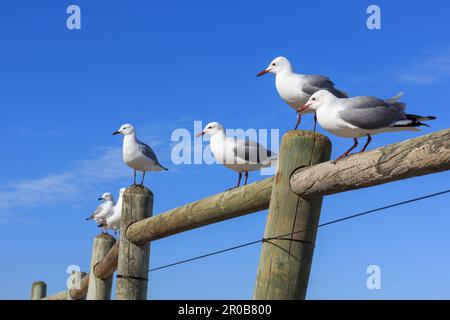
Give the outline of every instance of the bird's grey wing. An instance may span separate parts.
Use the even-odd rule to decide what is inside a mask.
[[[235,156],[250,163],[264,163],[268,160],[275,157],[277,155],[256,142],[247,139],[243,140],[238,140],[233,150]]]
[[[345,121],[360,128],[369,130],[378,129],[391,126],[398,121],[406,119],[405,113],[401,107],[387,102],[378,98],[365,96],[366,97],[356,97],[347,99],[344,103],[344,109],[339,112],[339,116]]]
[[[326,77],[318,75],[302,75],[303,80],[302,91],[310,95],[311,95],[318,91],[323,89],[327,90],[337,97],[342,98],[348,97],[346,93],[336,88],[332,80]]]
[[[97,207],[91,215],[90,217],[92,218],[101,212],[102,212],[103,208],[104,210],[105,204],[106,203],[101,203],[101,204],[97,206]]]
[[[157,164],[159,164],[159,162],[156,155],[150,146],[140,141],[137,141],[140,151],[146,156],[151,159]]]
[[[159,167],[163,170],[168,170],[168,169],[161,165],[156,155],[150,146],[138,140],[137,139],[137,143],[141,152],[146,156],[154,161],[155,165]]]

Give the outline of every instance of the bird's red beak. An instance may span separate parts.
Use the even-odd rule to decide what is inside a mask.
[[[204,135],[206,133],[202,131],[198,133],[197,133],[195,137],[200,137]]]
[[[301,113],[305,111],[309,108],[310,104],[304,104],[304,105],[297,109],[297,113]]]
[[[262,71],[257,74],[257,77],[259,77],[265,74],[270,72],[270,70],[268,69],[266,69]]]

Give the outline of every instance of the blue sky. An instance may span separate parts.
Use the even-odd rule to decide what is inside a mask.
[[[152,146],[169,172],[149,174],[146,181],[155,194],[155,214],[224,190],[235,183],[236,174],[218,165],[173,165],[170,158],[172,131],[177,128],[193,129],[193,120],[219,121],[229,128],[275,128],[282,133],[292,128],[296,115],[276,94],[273,76],[255,77],[276,55],[289,57],[298,72],[328,75],[341,88],[353,95],[374,95],[387,98],[402,90],[410,112],[439,117],[423,133],[447,128],[449,121],[450,49],[449,2],[444,0],[424,3],[407,1],[246,1],[241,3],[226,1],[157,2],[153,1],[20,1],[1,2],[0,36],[2,41],[0,83],[0,109],[4,133],[0,183],[0,239],[2,250],[0,299],[27,299],[32,281],[47,281],[50,294],[64,289],[68,265],[79,265],[85,271],[89,266],[92,240],[98,230],[84,219],[96,205],[98,196],[106,191],[115,192],[132,182],[132,171],[121,163],[121,139],[110,134],[122,124],[129,122],[135,125],[141,138]],[[450,276],[448,195],[320,229],[318,236],[308,295],[310,299],[450,298]],[[260,251],[259,245],[150,274],[149,298],[156,299],[244,299],[251,298]],[[262,212],[181,234],[152,243],[151,263],[153,267],[260,238],[264,229],[266,213]],[[324,198],[321,222],[357,212],[448,188],[449,173],[442,173]],[[82,31],[69,31],[66,27],[66,7],[71,4],[80,5],[82,12]],[[371,4],[380,5],[382,12],[382,30],[366,29],[366,7]],[[379,265],[382,273],[382,290],[368,290],[366,268],[373,264]],[[409,132],[375,136],[371,149],[422,134]],[[332,137],[334,158],[351,146],[351,140]],[[303,128],[311,129],[312,117],[305,117]],[[253,173],[250,181],[265,178]]]

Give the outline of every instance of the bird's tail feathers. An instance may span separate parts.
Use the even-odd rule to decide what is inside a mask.
[[[406,116],[408,120],[417,121],[425,121],[434,120],[437,118],[434,116],[423,116],[411,114],[406,114]]]
[[[422,121],[433,120],[437,118],[433,116],[420,116],[411,114],[407,114],[406,116],[406,120],[402,120],[398,121],[394,124],[394,127],[422,127],[420,126],[431,127],[427,124],[422,122]]]
[[[395,96],[394,96],[388,99],[385,100],[389,103],[394,103],[396,102],[403,97],[404,93],[402,92],[397,93]]]
[[[168,171],[169,169],[165,167],[160,164],[159,163],[159,167],[161,168],[161,171]]]

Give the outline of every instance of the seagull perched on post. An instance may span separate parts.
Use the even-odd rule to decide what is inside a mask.
[[[293,67],[288,59],[280,56],[273,60],[266,69],[257,74],[258,77],[268,73],[275,74],[276,78],[276,88],[281,98],[290,106],[297,111],[301,106],[305,104],[314,93],[322,89],[325,89],[331,92],[336,96],[340,98],[348,97],[346,93],[335,88],[334,83],[329,78],[318,75],[295,74]],[[311,110],[304,110],[297,114],[297,121],[294,129],[296,130],[300,123],[302,114],[311,113],[315,113]],[[315,115],[314,122],[314,131],[316,131],[316,125],[317,119]]]
[[[103,219],[109,215],[114,206],[114,198],[112,194],[110,193],[105,193],[101,196],[103,197],[98,198],[99,201],[103,201],[95,210],[86,220],[93,220],[98,223]]]
[[[115,234],[117,234],[117,229],[120,229],[120,223],[122,214],[123,198],[123,194],[126,190],[126,188],[121,188],[119,192],[119,196],[116,205],[110,210],[110,214],[106,217],[101,220],[99,225],[97,226],[99,227],[109,229],[113,229]]]
[[[247,185],[248,176],[250,171],[256,171],[266,167],[270,167],[277,159],[277,155],[256,142],[247,140],[240,140],[235,138],[227,137],[224,127],[219,122],[212,122],[205,126],[204,130],[198,133],[196,137],[202,136],[206,134],[210,136],[210,147],[215,159],[226,167],[239,173],[238,183],[235,188],[239,187],[242,178],[242,174],[245,173],[245,180],[244,185]]]
[[[143,185],[146,171],[167,171],[168,169],[162,166],[159,162],[156,155],[151,147],[137,139],[137,138],[134,126],[130,124],[125,124],[121,126],[119,130],[113,133],[113,135],[121,134],[124,135],[123,144],[123,162],[134,170],[134,185],[136,185],[136,172],[139,171],[143,172],[141,185]]]
[[[367,136],[367,141],[360,152],[364,152],[372,139],[371,135],[385,132],[410,131],[420,131],[419,126],[429,126],[421,121],[433,120],[437,118],[433,116],[421,116],[405,113],[406,104],[397,101],[401,98],[402,92],[393,97],[385,100],[369,96],[360,96],[349,98],[339,98],[326,90],[320,90],[311,96],[305,105],[300,108],[298,112],[303,112],[309,110],[316,112],[318,123],[326,130],[337,136],[350,138],[354,138],[354,145],[335,161],[348,156],[351,151],[358,146],[358,137]]]

